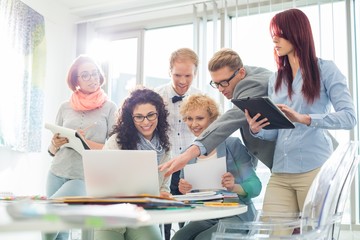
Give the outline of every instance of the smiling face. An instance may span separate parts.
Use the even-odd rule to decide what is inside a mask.
[[[156,116],[156,119],[149,121],[148,118],[144,118],[144,120],[140,122],[134,121],[134,124],[136,128],[147,140],[151,140],[153,136],[153,134],[157,126],[158,122],[158,118]],[[138,116],[137,118],[139,118],[139,116],[143,116],[143,117],[148,116],[152,116],[152,114],[157,113],[156,107],[149,103],[145,103],[147,104],[140,104],[136,105],[134,109],[132,115],[134,120],[134,116]]]
[[[194,64],[191,60],[186,60],[184,61],[175,61],[173,65],[170,73],[172,78],[172,86],[175,92],[181,96],[185,94],[188,90],[189,89],[196,74],[196,68]]]
[[[185,123],[186,123],[192,133],[197,137],[210,125],[212,121],[211,122],[210,114],[204,109],[194,109],[196,110],[191,110],[186,113]]]
[[[95,92],[100,86],[100,79],[99,72],[95,64],[91,63],[84,63],[79,66],[78,71],[78,76],[77,80],[79,88],[80,91],[86,94],[89,94]]]

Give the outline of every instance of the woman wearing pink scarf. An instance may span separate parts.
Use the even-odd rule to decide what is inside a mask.
[[[115,115],[117,107],[113,102],[109,101],[107,95],[101,88],[105,81],[104,76],[101,70],[93,59],[87,56],[79,56],[73,63],[70,68],[67,79],[67,83],[69,87],[73,92],[70,100],[63,103],[60,107],[55,122],[57,125],[77,130],[85,139],[91,149],[101,149],[109,135],[115,122]],[[48,176],[46,189],[48,198],[52,198],[64,196],[71,196],[86,195],[85,187],[83,179],[83,171],[82,156],[76,151],[69,147],[63,145],[69,141],[65,138],[58,135],[60,134],[54,134],[48,149],[49,153],[53,157]],[[43,234],[43,239],[49,239],[53,240],[68,239],[68,232],[62,232],[60,233]]]

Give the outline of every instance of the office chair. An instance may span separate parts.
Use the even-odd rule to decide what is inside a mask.
[[[318,174],[315,178],[310,188],[304,203],[304,207],[302,213],[270,213],[260,212],[255,221],[235,224],[225,221],[220,221],[217,232],[213,234],[213,240],[230,239],[232,234],[236,234],[237,239],[336,239],[339,237],[340,225],[349,189],[357,168],[359,159],[356,155],[358,151],[358,142],[351,141],[347,143],[339,146],[321,168]],[[300,234],[291,235],[293,228],[300,228]],[[228,238],[224,237],[229,234]]]

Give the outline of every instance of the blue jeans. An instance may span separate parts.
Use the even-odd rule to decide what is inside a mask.
[[[86,194],[85,185],[84,180],[80,179],[69,179],[57,176],[50,172],[48,174],[46,189],[46,194],[49,199],[53,198],[67,196],[85,196]],[[43,233],[42,236],[43,240],[68,240],[69,236],[69,232],[57,232],[55,233]]]
[[[97,240],[152,240],[161,240],[162,238],[158,225],[152,225],[150,226],[144,226],[136,228],[128,228],[106,229],[96,229],[94,232],[94,239]]]

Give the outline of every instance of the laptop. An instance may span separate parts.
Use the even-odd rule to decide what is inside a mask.
[[[87,194],[88,196],[97,197],[131,196],[145,194],[158,196],[160,195],[158,178],[158,168],[156,152],[151,150],[83,150],[83,159],[84,177]]]

